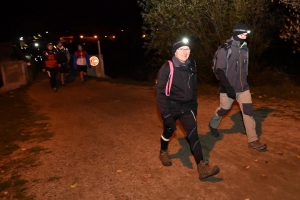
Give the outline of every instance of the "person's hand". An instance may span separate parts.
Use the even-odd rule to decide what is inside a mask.
[[[171,114],[169,117],[165,118],[164,117],[163,123],[164,121],[164,126],[171,130],[172,132],[176,130],[175,121],[173,116],[172,118]]]
[[[47,69],[42,69],[42,73],[43,71],[45,74],[46,70]]]
[[[225,89],[228,97],[234,99],[236,99],[236,94],[234,88],[231,86]]]

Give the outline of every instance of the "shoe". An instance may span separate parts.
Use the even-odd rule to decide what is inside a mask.
[[[55,86],[53,89],[54,92],[57,92],[57,88]]]
[[[217,137],[219,137],[219,133],[217,129],[212,127],[211,126],[209,122],[208,126],[210,129],[210,133],[211,131],[212,136]]]
[[[199,179],[201,180],[211,176],[213,176],[219,173],[220,172],[220,168],[217,166],[213,166],[215,167],[211,168],[208,166],[208,162],[203,162],[205,161],[201,160],[197,167],[199,175]]]
[[[248,143],[248,147],[259,151],[265,150],[267,147],[267,145],[266,144],[262,144],[259,140],[258,140]]]
[[[160,150],[159,158],[163,166],[171,166],[172,164],[172,163],[169,157],[168,150]]]

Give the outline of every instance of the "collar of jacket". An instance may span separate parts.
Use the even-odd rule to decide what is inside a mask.
[[[226,41],[227,43],[231,41],[232,41],[232,44],[230,45],[237,47],[241,49],[244,49],[248,51],[247,42],[246,41],[241,45],[239,41],[234,40],[232,36],[230,39]]]
[[[188,69],[187,68],[186,63],[183,63],[178,60],[175,56],[173,56],[172,61],[174,65],[174,67],[178,67],[179,69],[179,67],[183,69],[184,70]]]

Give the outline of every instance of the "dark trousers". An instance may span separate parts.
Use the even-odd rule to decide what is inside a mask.
[[[56,87],[56,82],[57,68],[50,68],[46,67],[46,71],[48,75],[50,82],[50,84],[52,88],[56,88],[57,86]]]
[[[199,140],[197,129],[197,124],[196,117],[191,109],[189,109],[188,105],[181,105],[178,103],[173,102],[169,109],[175,121],[179,119],[179,120],[183,127],[186,133],[190,148],[198,165],[201,160],[203,160],[203,156],[201,144]],[[166,127],[164,127],[164,130],[162,135],[164,139],[165,139],[169,140],[171,137],[173,133]]]

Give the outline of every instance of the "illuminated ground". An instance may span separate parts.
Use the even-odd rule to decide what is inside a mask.
[[[199,96],[198,121],[200,140],[204,149],[205,157],[210,159],[210,163],[219,165],[221,172],[215,177],[202,182],[198,179],[195,165],[181,129],[176,132],[170,143],[170,153],[172,157],[173,167],[162,167],[158,158],[159,142],[162,127],[157,113],[153,88],[148,87],[114,84],[92,80],[88,81],[83,86],[78,79],[54,93],[50,90],[48,80],[41,80],[32,85],[28,91],[29,97],[33,100],[32,106],[38,108],[38,114],[45,114],[48,118],[49,130],[55,133],[53,138],[41,144],[44,148],[49,149],[52,153],[40,154],[39,159],[42,165],[22,170],[22,175],[27,181],[27,193],[35,195],[37,199],[61,200],[134,199],[233,199],[241,200],[248,199],[300,199],[300,175],[299,171],[300,159],[300,110],[296,101],[292,102],[270,99],[270,102],[254,98],[255,116],[258,132],[269,147],[267,152],[258,152],[248,149],[246,137],[237,105],[235,105],[230,113],[223,121],[219,129],[223,134],[221,138],[215,139],[209,135],[207,124],[210,118],[218,104],[218,96],[214,95]],[[57,180],[49,181],[49,177],[57,177]],[[31,144],[25,143],[23,145],[29,148]]]

